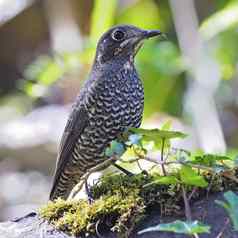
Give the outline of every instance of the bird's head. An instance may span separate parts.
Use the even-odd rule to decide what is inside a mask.
[[[103,65],[103,63],[115,60],[118,61],[132,60],[142,45],[144,40],[156,36],[161,35],[161,31],[157,30],[145,30],[129,25],[119,25],[110,29],[102,35],[98,43],[97,48],[96,57],[95,61]]]

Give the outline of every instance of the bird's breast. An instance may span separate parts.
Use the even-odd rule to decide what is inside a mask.
[[[83,132],[79,137],[75,149],[75,158],[80,157],[76,155],[76,152],[86,159],[84,160],[90,161],[91,165],[97,163],[97,159],[100,160],[104,157],[104,151],[112,140],[116,139],[120,133],[124,131],[129,127],[139,127],[141,122],[143,111],[143,103],[144,97],[142,84],[136,73],[137,72],[126,73],[128,72],[120,72],[119,74],[109,80],[97,85],[97,87],[89,89],[84,104],[89,118],[88,123]]]
[[[109,130],[123,130],[127,127],[139,127],[141,120],[143,111],[144,97],[143,87],[141,82],[135,70],[127,71],[129,70],[123,70],[113,77],[114,78],[107,79],[100,83],[96,89],[95,87],[95,93],[92,93],[88,101],[90,105],[88,108],[89,114],[96,126],[103,126]]]

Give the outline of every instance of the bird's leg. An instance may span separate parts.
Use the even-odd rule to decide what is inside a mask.
[[[94,200],[92,194],[91,190],[90,189],[89,185],[87,181],[87,178],[85,181],[85,189],[87,196],[89,204],[92,204]]]
[[[85,183],[90,175],[95,172],[102,170],[102,169],[107,167],[112,164],[115,160],[115,158],[113,157],[111,158],[109,158],[100,164],[99,164],[96,166],[88,170],[86,174],[82,176],[82,177],[77,185],[74,187],[69,196],[67,199],[68,200],[73,199],[82,188]]]
[[[129,177],[134,176],[134,174],[122,167],[115,163],[113,165],[118,169],[120,170],[128,176],[131,176]]]
[[[68,200],[74,199],[77,194],[79,193],[83,186],[85,181],[84,180],[80,180],[80,182],[75,186],[74,187],[67,199]]]

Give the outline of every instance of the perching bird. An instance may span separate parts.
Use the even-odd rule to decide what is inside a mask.
[[[101,163],[105,160],[105,151],[111,141],[115,139],[129,127],[139,127],[142,119],[144,100],[143,86],[134,66],[134,58],[145,39],[162,34],[159,30],[143,30],[133,26],[127,25],[120,25],[112,28],[102,35],[98,43],[94,63],[89,77],[76,100],[74,104],[62,137],[61,143],[58,155],[52,190],[50,194],[50,201],[59,197],[66,199],[75,185],[79,182],[81,177],[90,169]]]

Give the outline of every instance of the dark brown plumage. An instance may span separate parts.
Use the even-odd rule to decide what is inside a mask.
[[[74,186],[78,183],[80,179],[87,171],[105,160],[105,150],[112,140],[129,127],[139,127],[142,119],[144,94],[142,84],[137,74],[134,64],[134,58],[144,39],[154,36],[159,35],[161,31],[147,31],[128,25],[121,25],[113,28],[106,32],[101,38],[98,43],[95,60],[89,77],[74,104],[63,135],[58,156],[56,169],[54,177],[53,186],[50,195],[51,200],[60,197],[66,199]]]

